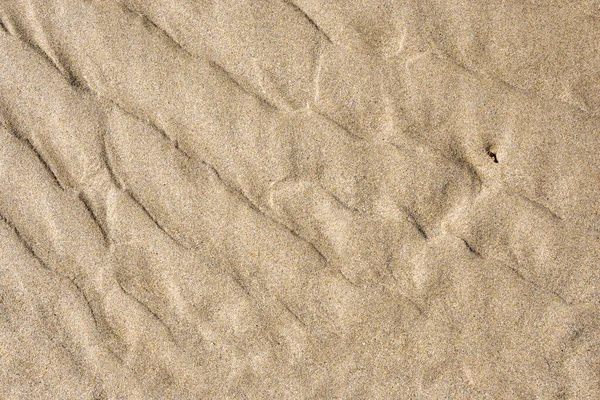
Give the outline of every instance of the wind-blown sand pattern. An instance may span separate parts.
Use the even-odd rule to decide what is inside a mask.
[[[1,0],[0,19],[0,399],[600,399],[600,1],[349,0]]]

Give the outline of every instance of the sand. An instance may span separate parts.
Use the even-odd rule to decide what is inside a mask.
[[[0,12],[0,399],[600,399],[600,1],[510,0],[491,2],[472,0],[2,0]]]

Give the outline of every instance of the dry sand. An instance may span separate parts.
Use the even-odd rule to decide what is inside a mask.
[[[0,399],[600,399],[600,1],[523,0],[83,0],[1,0],[0,11]]]

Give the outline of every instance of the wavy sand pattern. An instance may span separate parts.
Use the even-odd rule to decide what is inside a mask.
[[[0,14],[0,399],[600,399],[600,1],[508,0],[496,3],[472,0],[2,0]]]

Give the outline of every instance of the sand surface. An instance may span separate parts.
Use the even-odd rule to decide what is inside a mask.
[[[0,399],[600,399],[600,1],[587,0],[89,0],[1,0],[0,11]]]

